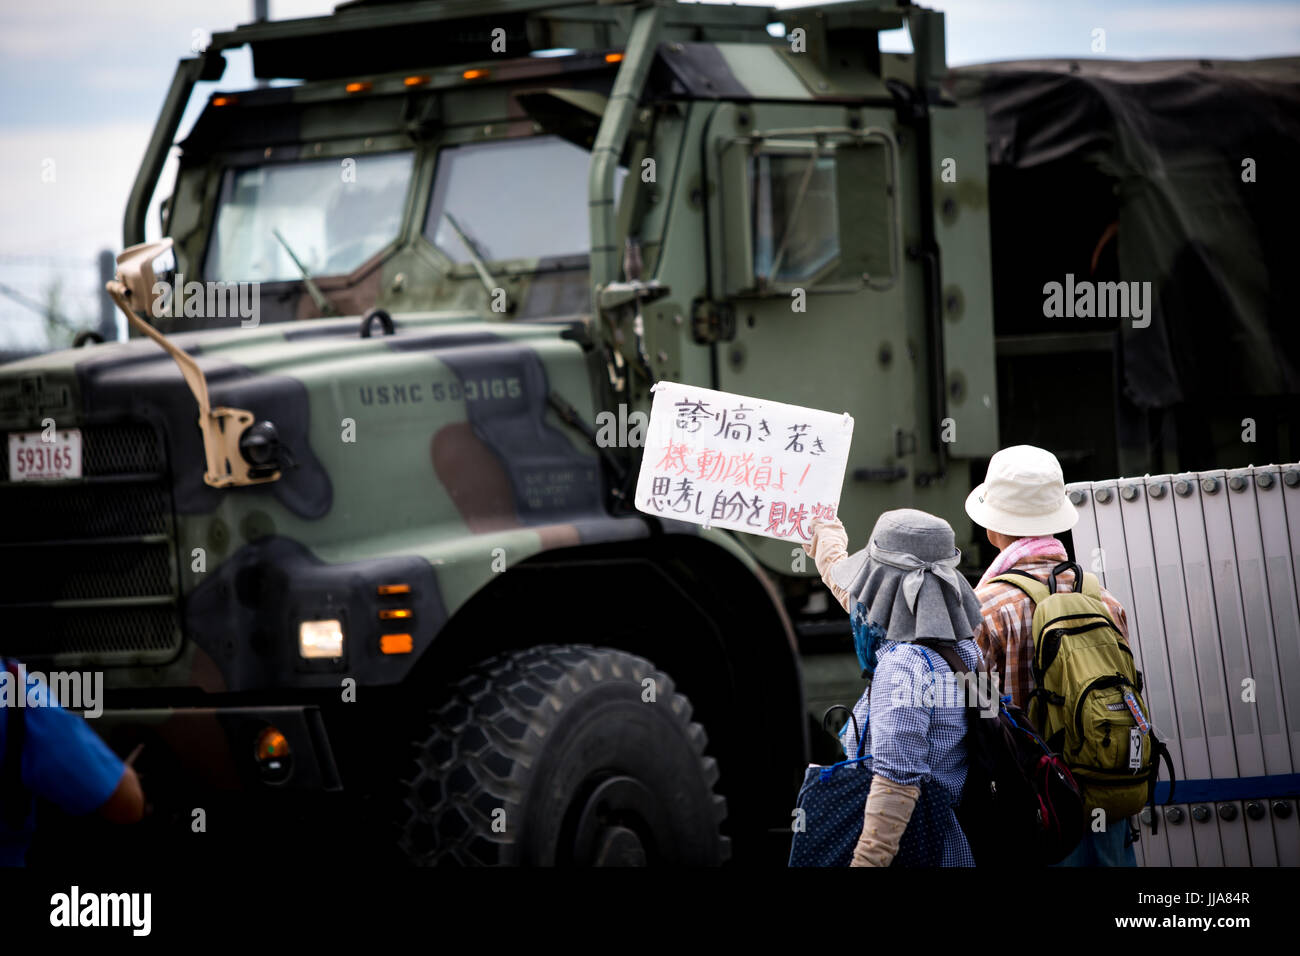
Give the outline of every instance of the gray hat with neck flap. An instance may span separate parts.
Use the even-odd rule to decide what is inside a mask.
[[[898,509],[881,514],[866,547],[848,557],[832,570],[832,580],[865,607],[867,620],[884,628],[886,640],[907,642],[917,640],[960,641],[971,637],[980,620],[980,604],[967,580],[955,569],[961,558],[952,528],[945,520],[916,509]]]

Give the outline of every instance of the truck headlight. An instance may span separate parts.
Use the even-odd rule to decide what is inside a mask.
[[[332,620],[306,621],[300,622],[299,644],[300,656],[307,659],[338,658],[343,657],[343,633],[341,621],[332,618]]]

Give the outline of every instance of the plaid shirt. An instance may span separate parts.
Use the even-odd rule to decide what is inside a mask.
[[[1035,604],[1029,596],[1014,586],[1001,582],[989,582],[975,590],[981,605],[981,620],[974,637],[990,668],[996,671],[1005,693],[1010,693],[1014,705],[1025,708],[1035,684],[1032,673],[1034,648],[1032,628]],[[1015,568],[1033,575],[1045,584],[1053,568],[1062,561],[1068,560],[1063,544],[1057,552],[1034,555],[1019,562]],[[1124,639],[1128,641],[1126,613],[1118,601],[1103,588],[1100,595]],[[1064,571],[1057,579],[1058,591],[1073,587],[1074,571]]]

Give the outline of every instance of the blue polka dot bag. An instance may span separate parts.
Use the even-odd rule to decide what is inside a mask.
[[[829,766],[809,766],[798,796],[792,847],[788,866],[793,867],[848,867],[863,827],[865,806],[872,783],[871,754],[864,754],[864,734],[857,733],[857,756]],[[950,815],[950,808],[946,792],[938,785],[926,780],[921,786],[919,796],[891,866],[903,867],[936,867],[941,866],[944,834]]]

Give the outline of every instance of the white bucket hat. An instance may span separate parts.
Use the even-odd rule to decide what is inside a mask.
[[[1036,446],[1020,445],[1000,450],[990,460],[985,481],[972,491],[965,502],[965,511],[980,526],[998,533],[1019,537],[1050,535],[1070,530],[1078,521],[1078,512],[1066,497],[1061,466],[1053,454]]]

